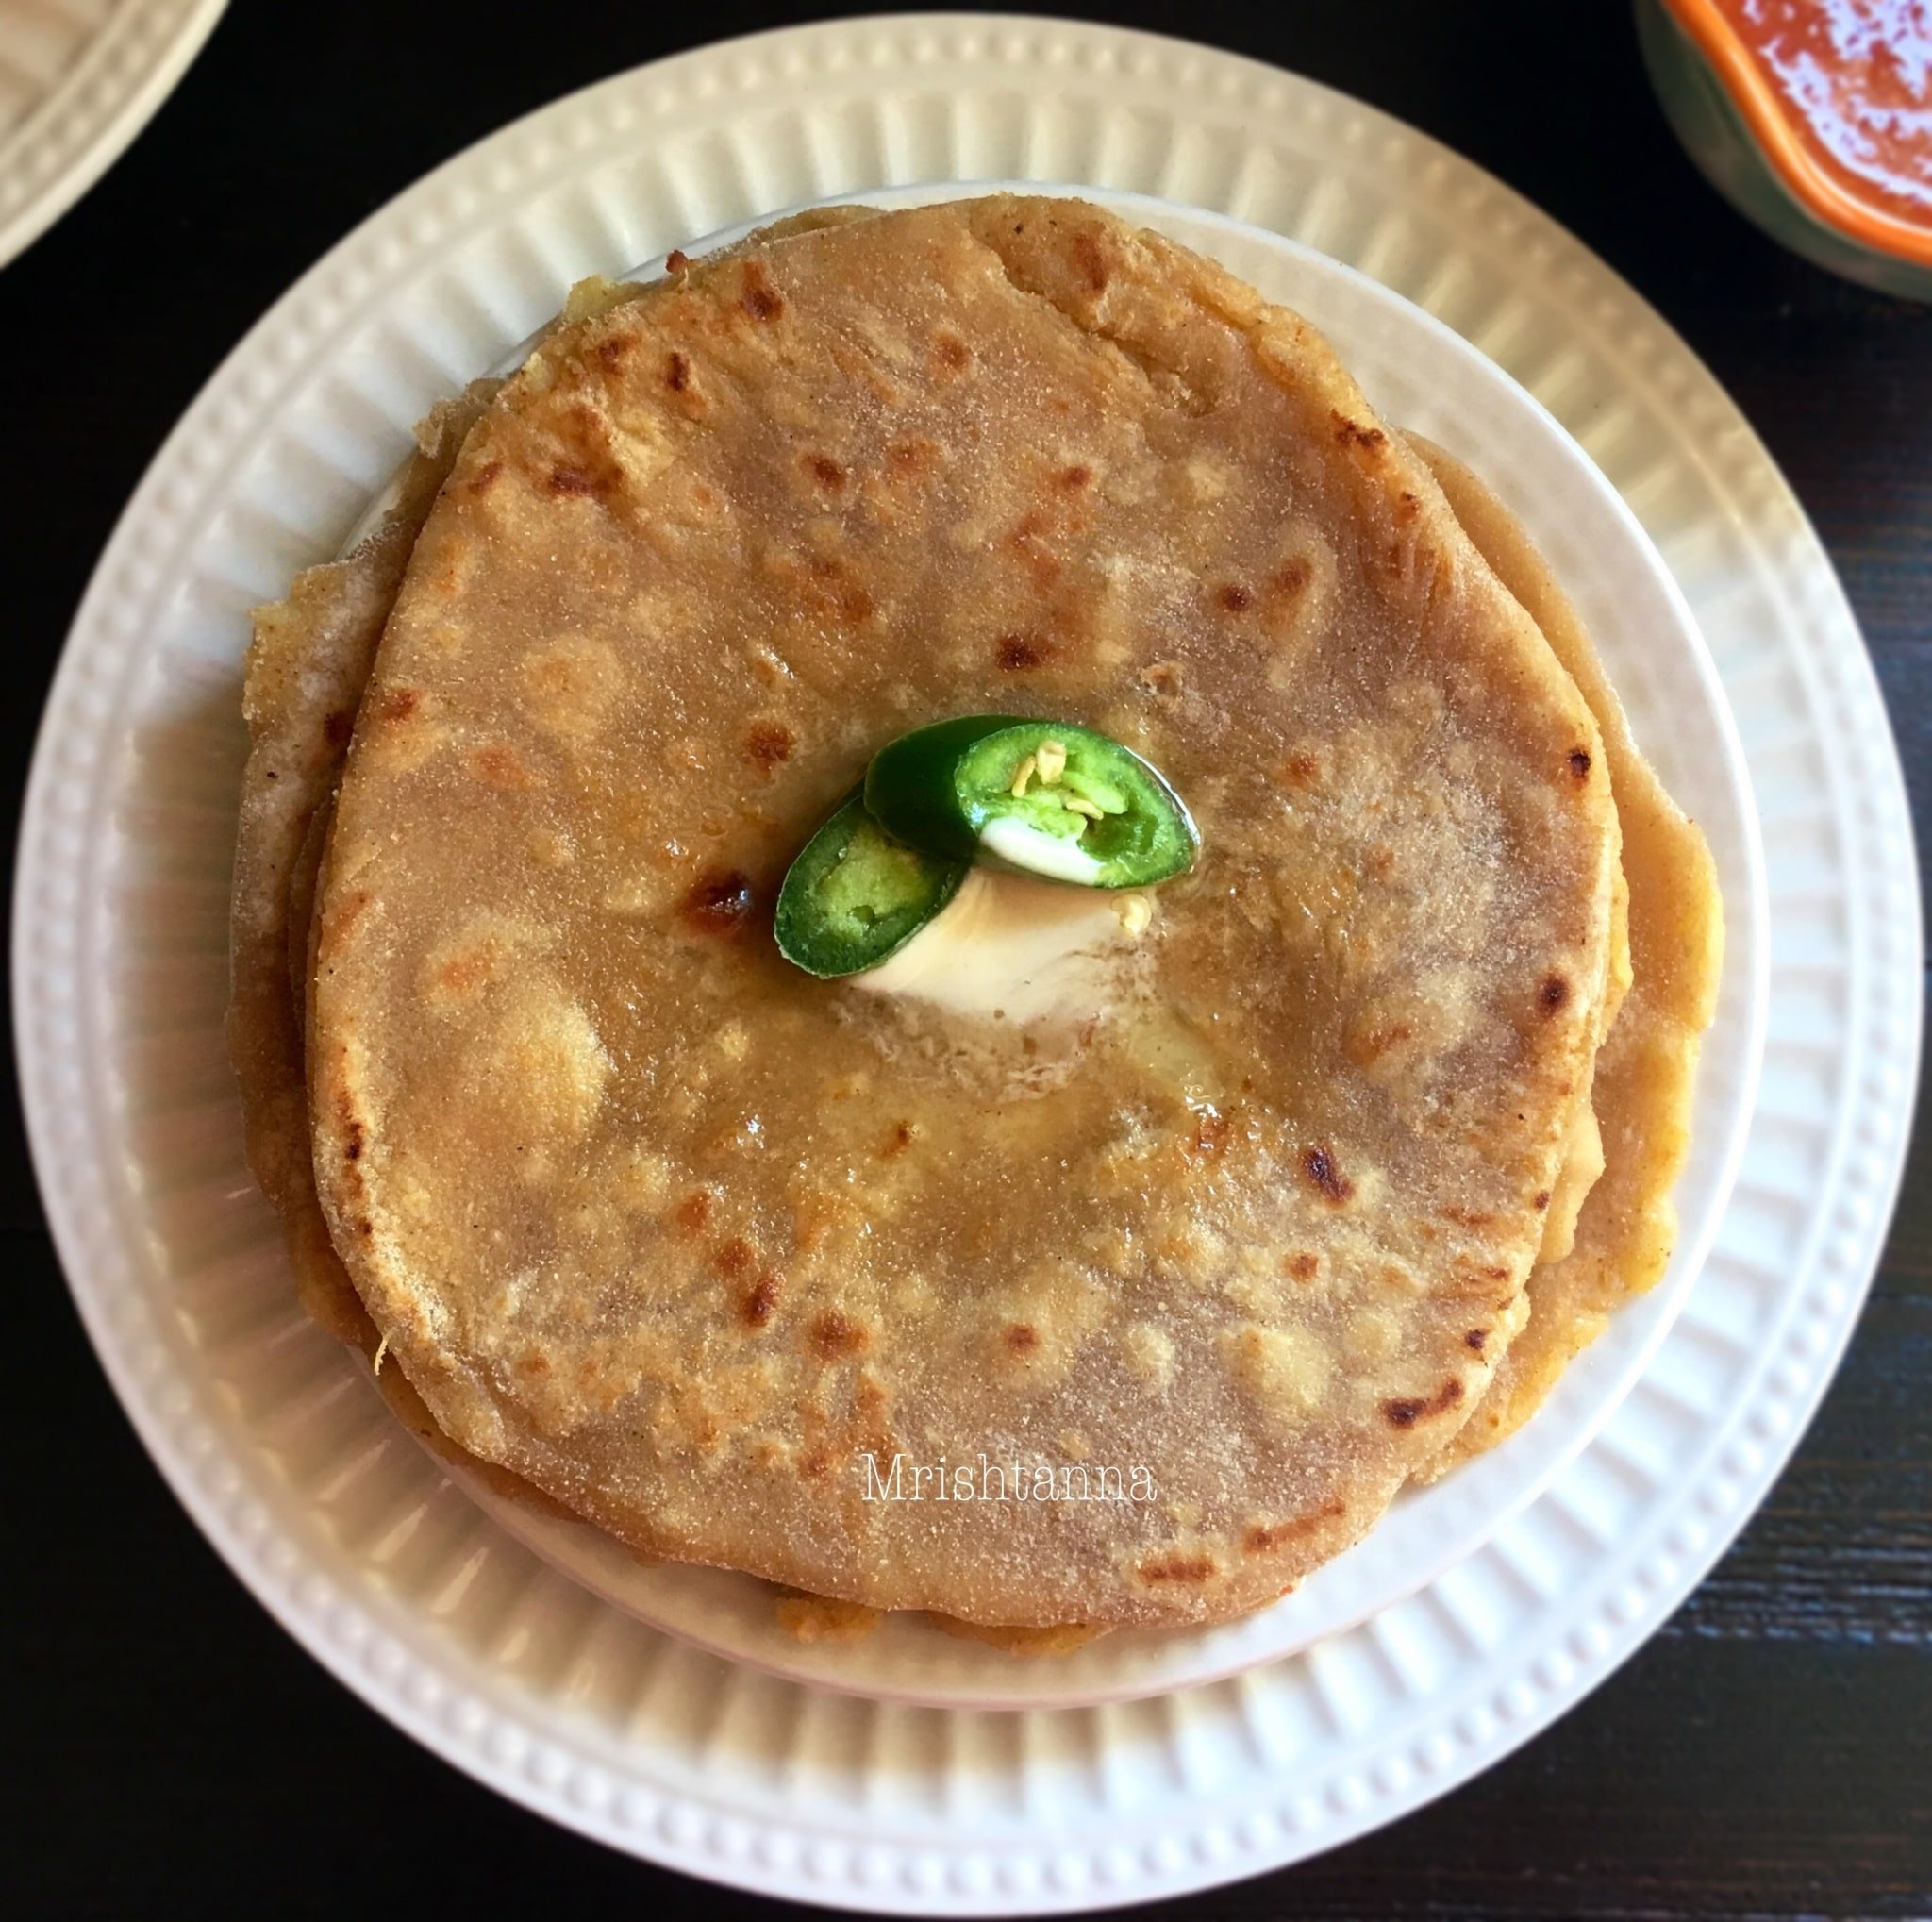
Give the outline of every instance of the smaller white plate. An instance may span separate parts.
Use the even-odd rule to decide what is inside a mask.
[[[1113,1633],[1070,1655],[1030,1661],[941,1631],[919,1614],[891,1614],[860,1641],[800,1643],[779,1627],[773,1588],[746,1575],[685,1565],[646,1566],[602,1531],[493,1495],[474,1474],[455,1477],[506,1530],[590,1591],[652,1626],[769,1673],[888,1700],[974,1709],[1074,1707],[1142,1697],[1213,1680],[1297,1651],[1377,1614],[1467,1558],[1578,1453],[1621,1402],[1662,1339],[1708,1251],[1741,1157],[1759,1070],[1768,992],[1767,900],[1757,817],[1738,731],[1707,649],[1674,578],[1622,498],[1551,413],[1491,361],[1427,313],[1362,275],[1293,242],[1221,216],[1137,194],[1015,182],[1015,192],[1081,193],[1212,258],[1324,329],[1380,415],[1467,456],[1518,514],[1577,603],[1642,744],[1675,798],[1703,826],[1717,862],[1726,916],[1726,957],[1719,1010],[1701,1060],[1692,1156],[1677,1189],[1680,1237],[1664,1280],[1620,1314],[1519,1435],[1431,1487],[1404,1493],[1371,1534],[1274,1606],[1218,1629]],[[998,191],[996,184],[955,182],[840,198],[897,208]],[[685,244],[695,255],[727,244],[793,207]],[[494,369],[505,374],[523,359],[527,343]],[[661,277],[661,257],[634,277]]]
[[[172,92],[224,11],[227,0],[0,0],[0,266],[25,249],[87,192],[127,147]]]

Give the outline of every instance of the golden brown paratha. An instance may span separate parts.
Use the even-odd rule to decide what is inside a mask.
[[[1358,1534],[1466,1412],[1508,1336],[1603,1022],[1617,835],[1593,723],[1540,637],[1464,539],[1425,470],[1378,425],[1314,333],[1193,256],[1069,203],[994,201],[891,216],[695,269],[672,294],[563,331],[473,431],[410,561],[351,753],[324,880],[315,993],[315,1127],[331,1223],[365,1302],[442,1427],[634,1542],[861,1600],[1000,1623],[1202,1619],[1249,1608]],[[935,714],[992,706],[1091,718],[1151,752],[1197,807],[1209,850],[1197,876],[1162,891],[1142,1015],[1089,1039],[1049,1097],[991,1102],[895,1011],[795,976],[741,914],[883,736]],[[974,1455],[1152,1470],[1151,1501],[865,1501],[858,1459]]]

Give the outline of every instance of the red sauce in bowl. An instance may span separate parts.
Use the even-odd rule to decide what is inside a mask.
[[[1932,0],[1714,0],[1719,13],[1772,84],[1788,119],[1814,160],[1849,194],[1894,218],[1932,230]]]

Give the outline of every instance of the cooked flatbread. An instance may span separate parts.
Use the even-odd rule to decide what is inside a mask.
[[[1661,1279],[1678,1225],[1672,1195],[1689,1150],[1695,1071],[1702,1037],[1714,1015],[1723,958],[1724,926],[1714,862],[1702,834],[1674,803],[1638,747],[1580,618],[1524,530],[1480,478],[1440,448],[1413,440],[1461,524],[1504,584],[1535,620],[1598,720],[1607,775],[1620,819],[1628,902],[1629,983],[1594,1065],[1591,1129],[1600,1131],[1599,1178],[1589,1187],[1562,1258],[1539,1262],[1529,1283],[1530,1315],[1474,1414],[1429,1472],[1429,1479],[1509,1435],[1537,1410],[1575,1355],[1598,1335],[1617,1308]]]
[[[558,332],[472,430],[409,561],[348,759],[321,887],[311,1052],[316,1157],[334,1241],[388,1346],[447,1434],[650,1551],[745,1568],[843,1599],[1008,1625],[1204,1620],[1251,1608],[1357,1535],[1467,1415],[1513,1330],[1609,997],[1617,830],[1594,722],[1540,634],[1465,539],[1425,468],[1374,418],[1318,335],[1206,262],[1078,204],[998,199],[880,217],[694,267],[669,291]],[[1195,875],[1160,890],[1138,998],[1051,1063],[786,967],[761,924],[783,863],[885,737],[941,714],[994,708],[1091,721],[1149,752],[1196,808],[1208,852]],[[1147,1472],[1148,1499],[867,1499],[863,1460],[1081,1481]]]

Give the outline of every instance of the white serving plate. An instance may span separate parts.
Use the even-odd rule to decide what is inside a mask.
[[[173,90],[225,10],[226,0],[0,0],[0,266],[23,250],[83,194],[131,142]]]
[[[1642,744],[1711,843],[1727,910],[1725,973],[1701,1065],[1692,1158],[1675,1192],[1681,1228],[1670,1269],[1656,1290],[1625,1312],[1530,1426],[1489,1456],[1427,1489],[1407,1492],[1368,1537],[1271,1608],[1212,1630],[1118,1632],[1064,1658],[1026,1662],[940,1630],[917,1613],[889,1616],[862,1642],[800,1644],[781,1628],[769,1584],[724,1570],[644,1564],[602,1531],[493,1494],[478,1475],[455,1477],[507,1531],[590,1590],[648,1624],[773,1674],[896,1701],[980,1709],[1082,1706],[1167,1693],[1281,1658],[1378,1613],[1464,1559],[1570,1462],[1630,1390],[1703,1265],[1743,1150],[1757,1078],[1768,994],[1767,911],[1760,841],[1742,748],[1710,658],[1666,565],[1621,497],[1563,427],[1503,370],[1418,307],[1342,264],[1267,230],[1139,194],[1058,187],[1046,192],[1079,192],[1208,255],[1324,328],[1382,417],[1424,433],[1494,476],[1578,601]],[[908,206],[990,191],[988,183],[941,182],[861,195],[878,207]],[[760,222],[748,222],[684,246],[693,256],[729,244]],[[358,534],[394,496],[386,487],[358,523]],[[508,374],[527,353],[525,342],[493,370]],[[661,259],[629,277],[660,278]]]
[[[1046,21],[932,17],[828,24],[707,50],[608,81],[481,143],[383,210],[299,283],[215,376],[143,480],[84,601],[52,697],[29,789],[16,901],[16,1017],[31,1137],[50,1216],[83,1317],[133,1422],[199,1526],[294,1635],[401,1728],[506,1794],[605,1841],[700,1875],[819,1902],[929,1913],[1060,1910],[1155,1897],[1251,1873],[1335,1845],[1467,1779],[1570,1706],[1651,1632],[1731,1539],[1789,1454],[1852,1328],[1897,1186],[1916,1072],[1921,988],[1917,889],[1900,777],[1867,657],[1818,541],[1750,429],[1680,342],[1595,259],[1524,202],[1418,134],[1289,75],[1168,40]],[[1534,1499],[1415,1593],[1293,1657],[1146,1700],[1002,1713],[867,1700],[708,1655],[596,1598],[513,1541],[403,1439],[348,1358],[292,1307],[274,1225],[242,1171],[236,1102],[220,1048],[226,850],[242,743],[234,711],[246,609],[339,542],[405,449],[410,421],[554,312],[569,282],[790,204],[902,182],[1002,178],[1066,179],[1221,211],[1342,260],[1441,319],[1520,380],[1578,441],[1657,546],[1707,641],[1757,797],[1769,904],[1767,1047],[1736,1188],[1678,1310],[1629,1392]],[[1582,1362],[1541,1423],[1641,1333],[1644,1302]],[[1612,660],[1634,712],[1663,712],[1642,660]],[[1569,577],[1573,558],[1500,473],[1493,475]],[[1678,793],[1696,772],[1648,730],[1645,743]],[[1383,388],[1394,417],[1453,432]]]

